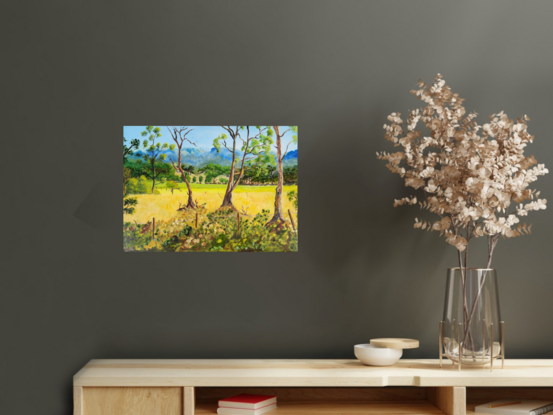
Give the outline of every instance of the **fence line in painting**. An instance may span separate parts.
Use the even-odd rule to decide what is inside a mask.
[[[290,209],[288,209],[288,211],[291,222],[294,233],[296,232],[296,228],[294,222]]]
[[[152,219],[152,240],[156,239],[155,235],[156,229],[156,220],[154,216]],[[291,212],[288,208],[288,212],[293,231],[295,233],[297,232],[296,229],[295,223]],[[238,232],[240,232],[240,228],[241,220],[240,212],[237,212],[237,228]],[[199,215],[196,211],[195,220],[195,226],[196,230],[198,227]]]

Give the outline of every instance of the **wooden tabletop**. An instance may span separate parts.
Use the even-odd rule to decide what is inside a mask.
[[[100,360],[91,361],[74,376],[74,386],[90,387],[113,386],[168,386],[225,387],[235,386],[250,387],[345,387],[424,386],[553,386],[553,360],[505,360],[505,369],[501,369],[501,363],[496,361],[494,371],[490,372],[489,367],[481,368],[464,366],[460,372],[449,361],[445,360],[443,369],[440,369],[438,360],[401,360],[392,367],[376,367],[364,366],[357,360],[131,360]]]

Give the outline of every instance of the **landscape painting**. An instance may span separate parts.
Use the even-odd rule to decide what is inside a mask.
[[[125,252],[298,252],[298,126],[124,126],[123,133],[123,247]]]

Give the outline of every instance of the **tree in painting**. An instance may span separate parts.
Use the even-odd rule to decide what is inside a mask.
[[[192,145],[196,145],[186,137],[194,130],[184,126],[174,126],[172,127],[167,127],[172,138],[178,150],[177,159],[177,165],[171,158],[171,162],[173,166],[178,172],[187,186],[188,194],[188,199],[187,203],[186,208],[191,209],[195,209],[196,205],[194,201],[191,187],[184,169],[182,165],[182,153],[183,145],[187,142]]]
[[[294,252],[298,251],[297,166],[297,127],[267,126],[167,126],[168,135],[163,135],[160,127],[124,126],[124,136],[131,140],[124,140],[123,180],[124,198],[130,200],[124,206],[124,251],[163,252]],[[141,147],[136,137],[146,138]]]
[[[273,126],[274,132],[276,139],[276,155],[278,178],[277,186],[275,191],[274,214],[269,224],[276,223],[285,224],[286,222],[283,215],[282,208],[282,199],[284,179],[283,166],[283,160],[287,153],[290,143],[297,143],[297,127],[293,126],[281,133],[279,126]],[[282,148],[282,136],[286,134],[289,130],[295,133],[292,137],[292,141],[289,142],[283,153]]]
[[[174,144],[162,143],[157,140],[162,136],[160,127],[147,126],[145,130],[140,134],[146,138],[143,142],[144,149],[146,150],[143,159],[150,167],[143,172],[152,180],[151,194],[155,193],[156,180],[163,172],[167,172],[167,167],[164,163],[160,164],[159,162],[163,162],[166,158],[166,154],[162,151],[168,149],[174,150]]]
[[[230,126],[222,126],[229,134],[222,134],[215,138],[213,142],[213,147],[220,153],[222,146],[232,154],[232,160],[228,183],[222,203],[221,208],[228,208],[236,210],[233,204],[232,199],[233,192],[239,184],[244,174],[244,169],[246,161],[250,161],[255,159],[257,164],[268,163],[270,158],[270,147],[272,143],[272,132],[268,127]],[[236,169],[239,163],[239,170]]]
[[[166,184],[166,188],[171,191],[171,194],[174,194],[174,190],[180,190],[177,183],[173,181],[168,181]]]
[[[134,213],[137,203],[137,198],[133,197],[127,197],[127,185],[131,177],[131,170],[124,166],[123,173],[123,212],[130,214]],[[140,143],[138,139],[133,139],[128,146],[126,143],[126,140],[123,136],[123,163],[127,162],[127,156],[132,156],[135,150],[139,147]]]

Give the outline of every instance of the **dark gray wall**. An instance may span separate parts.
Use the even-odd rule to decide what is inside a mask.
[[[391,148],[383,137],[382,126],[388,113],[413,108],[419,104],[409,93],[419,78],[430,81],[438,71],[481,117],[503,110],[515,117],[527,112],[536,141],[528,150],[552,169],[553,163],[551,132],[553,53],[553,2],[467,1],[261,1],[152,2],[142,1],[46,1],[2,3],[2,64],[3,172],[5,191],[2,198],[2,270],[0,280],[0,414],[70,414],[72,375],[91,358],[353,358],[352,345],[383,335],[420,338],[421,349],[405,352],[405,358],[436,357],[437,323],[441,316],[447,266],[456,266],[455,250],[436,236],[411,228],[418,208],[392,209],[393,200],[409,192],[375,157],[375,151]],[[300,142],[301,222],[300,252],[296,254],[124,254],[122,250],[120,178],[122,125],[145,124],[160,125],[269,124],[298,125]],[[498,268],[508,354],[512,358],[553,358],[551,309],[552,271],[550,210],[531,215],[533,235],[499,243],[494,264]],[[545,198],[551,199],[551,175],[538,182]],[[484,265],[482,245],[482,255],[473,259],[473,265]]]

